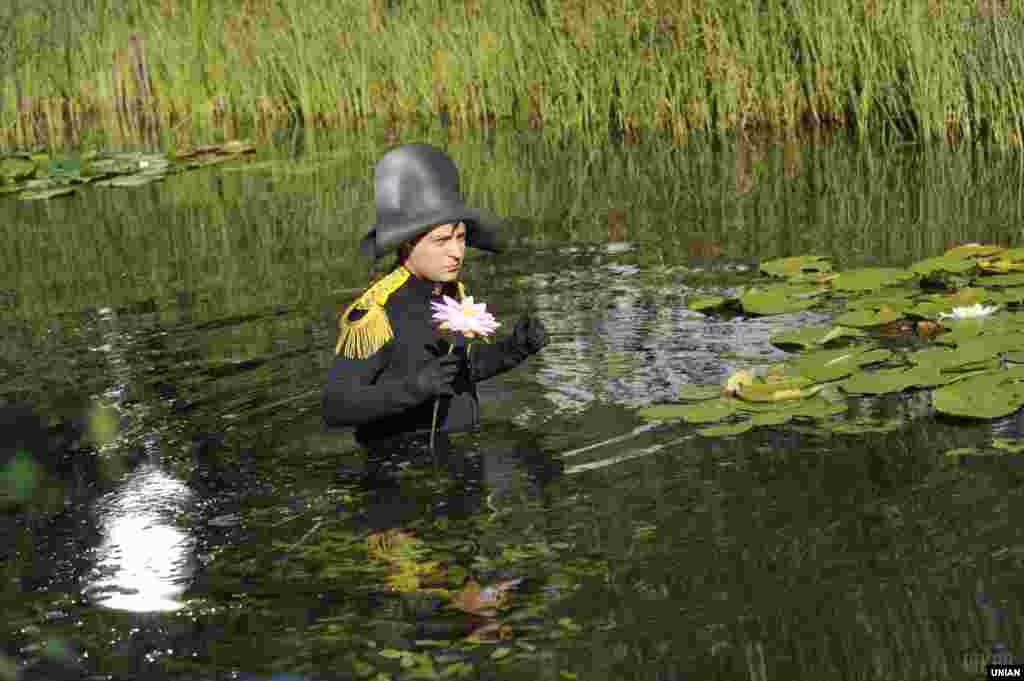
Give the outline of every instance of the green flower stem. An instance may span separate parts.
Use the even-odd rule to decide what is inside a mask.
[[[435,403],[433,413],[430,442],[430,449],[432,454],[436,454],[435,445],[435,433],[439,407],[440,395],[435,398]],[[454,343],[450,343],[449,351],[446,354],[450,355],[454,349]]]

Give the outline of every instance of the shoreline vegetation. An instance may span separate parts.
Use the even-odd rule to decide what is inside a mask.
[[[595,142],[638,139],[651,131],[682,141],[695,137],[785,137],[840,133],[858,140],[877,139],[887,143],[982,142],[1021,148],[1024,140],[1024,4],[1003,0],[630,0],[239,0],[230,4],[213,0],[9,0],[0,13],[0,146],[78,145],[99,131],[124,140],[170,143],[218,133],[233,139],[245,131],[260,137],[281,126],[360,127],[379,121],[395,127],[437,118],[455,131],[494,125],[541,128],[547,134],[573,134]]]

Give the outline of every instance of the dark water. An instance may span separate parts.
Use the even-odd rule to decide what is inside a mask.
[[[1021,468],[1012,457],[948,464],[944,451],[1022,433],[1019,417],[979,423],[935,419],[926,393],[895,400],[859,400],[846,418],[870,417],[896,425],[886,432],[841,436],[799,424],[727,438],[700,438],[683,423],[647,431],[609,445],[578,451],[641,427],[635,407],[672,400],[681,383],[720,382],[733,370],[780,359],[767,338],[782,329],[825,318],[819,313],[715,320],[683,307],[685,293],[726,290],[749,281],[759,259],[811,252],[834,256],[839,266],[907,264],[965,239],[1020,245],[1022,215],[1020,160],[973,151],[873,153],[839,146],[587,149],[516,134],[450,142],[439,133],[403,136],[447,145],[463,170],[472,199],[517,220],[516,245],[507,255],[471,257],[466,287],[508,323],[526,309],[540,314],[554,340],[520,368],[480,386],[484,421],[478,432],[454,436],[436,460],[421,448],[367,457],[346,433],[322,429],[316,397],[333,349],[337,313],[367,276],[355,245],[372,218],[371,167],[388,142],[373,136],[302,135],[263,150],[255,166],[202,171],[137,190],[91,191],[59,203],[1,203],[0,398],[29,404],[46,422],[31,445],[44,469],[19,508],[2,519],[1,679],[222,679],[471,678],[574,679],[979,679],[993,654],[1021,652]],[[508,587],[501,607],[454,608],[467,581]],[[374,553],[367,540],[398,529],[393,548]],[[11,456],[20,429],[2,420],[5,458]]]

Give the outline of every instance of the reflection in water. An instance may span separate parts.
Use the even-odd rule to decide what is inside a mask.
[[[104,539],[100,547],[95,580],[88,585],[87,591],[100,606],[136,612],[174,611],[184,606],[177,598],[184,590],[192,569],[189,564],[192,542],[188,535],[174,524],[171,512],[182,507],[191,494],[188,486],[164,473],[155,463],[146,462],[130,473],[121,488],[100,499],[97,505],[97,513]]]

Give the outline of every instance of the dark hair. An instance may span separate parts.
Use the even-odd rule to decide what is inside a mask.
[[[383,271],[378,271],[375,262],[371,262],[369,270],[369,285],[372,285],[397,268],[405,262],[415,245],[426,233],[426,232],[417,236],[400,244],[396,255],[390,266],[386,267]]]

